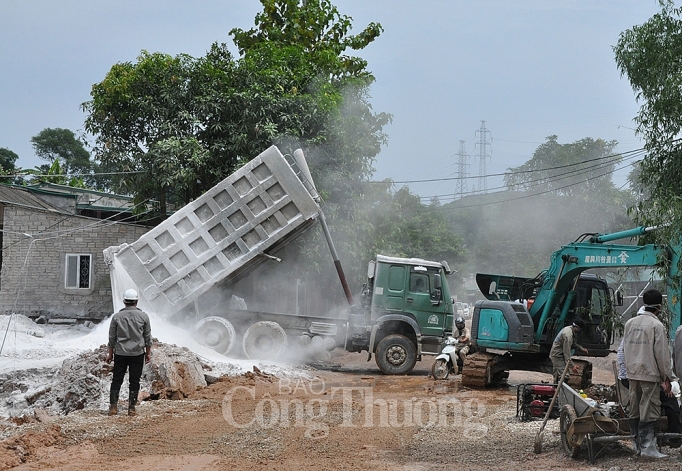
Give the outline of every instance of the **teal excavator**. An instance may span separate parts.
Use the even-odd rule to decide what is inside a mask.
[[[476,279],[479,288],[487,299],[476,302],[472,318],[471,337],[473,354],[467,356],[463,370],[462,385],[482,388],[507,379],[509,370],[537,371],[551,374],[552,369],[549,354],[554,339],[560,330],[579,316],[587,324],[577,339],[579,344],[588,349],[590,357],[605,357],[610,353],[613,336],[611,319],[615,318],[615,307],[622,304],[622,293],[611,290],[604,278],[585,271],[599,268],[668,267],[668,303],[671,316],[669,328],[671,339],[680,323],[680,295],[671,288],[678,265],[680,253],[679,247],[650,244],[644,245],[630,245],[613,242],[641,236],[655,229],[651,227],[639,227],[629,230],[608,234],[585,234],[553,253],[549,267],[533,279],[503,275],[477,274]],[[571,374],[569,384],[578,387],[585,387],[591,382],[592,366],[587,360],[577,360],[578,372]]]

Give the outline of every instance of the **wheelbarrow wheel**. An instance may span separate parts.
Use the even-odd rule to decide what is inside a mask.
[[[562,446],[567,456],[574,458],[578,457],[580,450],[580,444],[581,440],[575,435],[570,433],[570,427],[577,418],[577,415],[574,408],[570,405],[566,404],[561,408],[560,415],[560,429]]]

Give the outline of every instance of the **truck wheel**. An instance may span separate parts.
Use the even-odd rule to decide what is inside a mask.
[[[265,359],[274,360],[280,358],[287,346],[287,336],[284,330],[278,323],[269,321],[262,321],[252,324],[246,331],[243,338],[243,350],[248,359]]]
[[[222,354],[227,354],[233,345],[235,337],[235,332],[234,328],[230,322],[223,318],[215,316],[210,316],[200,320],[195,326],[192,335],[193,339],[199,343],[208,347]]]
[[[384,374],[393,375],[400,375],[409,373],[414,367],[416,363],[416,347],[405,335],[396,334],[385,336],[379,343],[376,350],[376,362],[379,368]]]

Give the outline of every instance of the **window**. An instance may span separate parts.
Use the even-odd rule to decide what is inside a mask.
[[[396,291],[398,292],[403,291],[404,287],[405,279],[405,268],[401,266],[390,266],[389,270],[388,289],[392,291]]]
[[[91,286],[91,268],[92,258],[90,254],[66,254],[66,261],[65,287],[75,289],[89,289]]]
[[[417,273],[411,273],[410,280],[410,291],[414,293],[429,293],[429,279],[427,274]]]

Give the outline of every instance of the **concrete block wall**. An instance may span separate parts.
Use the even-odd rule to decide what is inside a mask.
[[[54,318],[102,319],[111,314],[113,309],[109,271],[104,261],[103,249],[110,246],[133,242],[150,229],[146,227],[46,211],[7,204],[4,210],[4,228],[2,266],[0,270],[0,314],[15,312],[31,317],[45,315]],[[91,254],[92,260],[91,288],[87,289],[66,289],[65,284],[65,272],[66,254]]]

